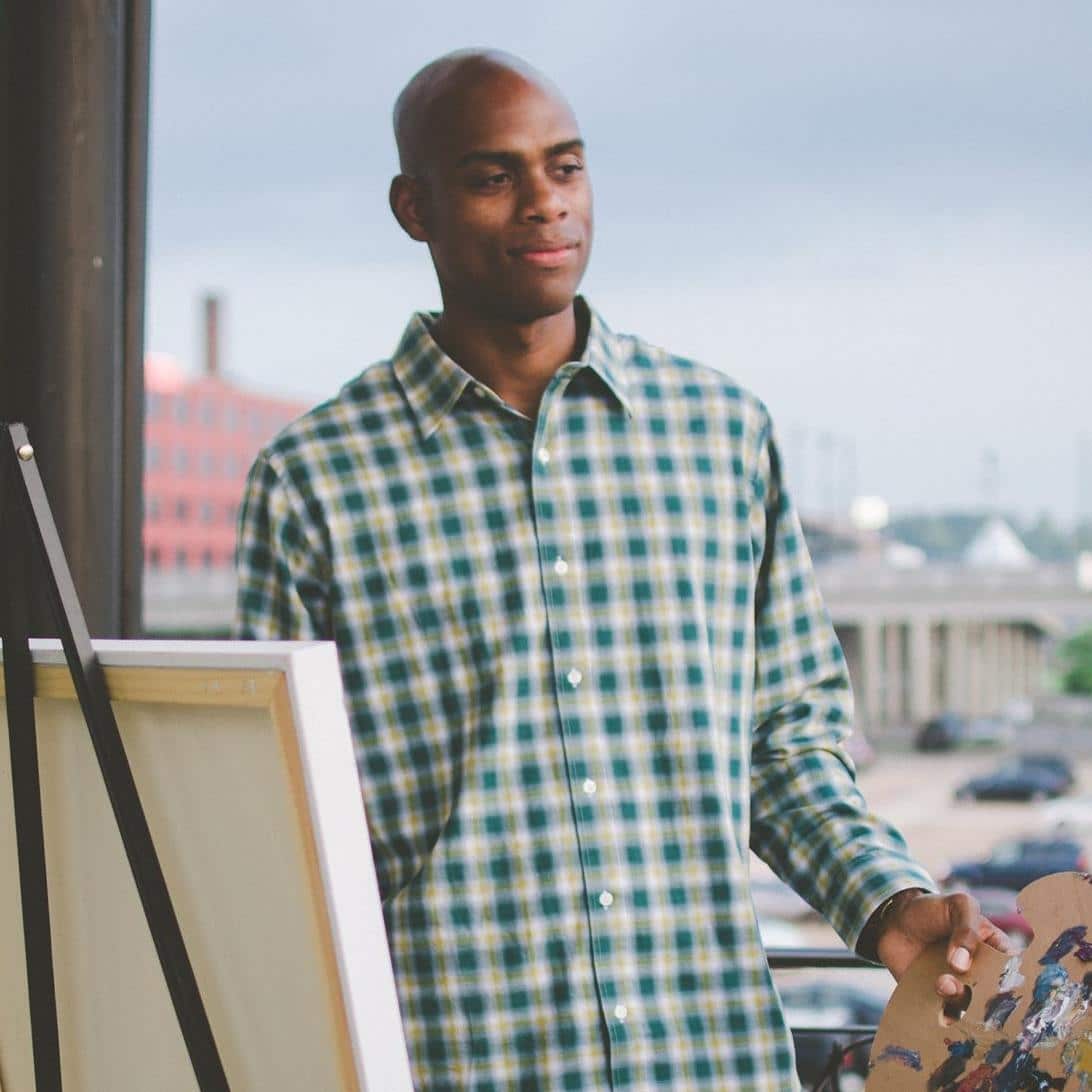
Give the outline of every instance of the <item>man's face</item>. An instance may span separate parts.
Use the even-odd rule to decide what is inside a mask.
[[[429,163],[423,179],[422,222],[447,307],[455,307],[484,318],[526,322],[559,313],[571,304],[588,260],[592,234],[592,196],[578,127],[569,107],[558,96],[515,73],[501,69],[450,96],[435,109],[428,129]]]

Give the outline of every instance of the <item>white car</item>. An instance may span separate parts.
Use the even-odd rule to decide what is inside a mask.
[[[1082,833],[1092,833],[1092,794],[1083,794],[1078,796],[1071,796],[1053,801],[1043,806],[1041,810],[1044,828],[1051,831],[1060,830]]]

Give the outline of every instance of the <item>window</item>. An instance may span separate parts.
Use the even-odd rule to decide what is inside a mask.
[[[212,568],[213,562],[213,553],[211,549],[205,548],[202,554],[202,563],[204,568],[208,569]]]
[[[177,520],[181,522],[186,522],[189,517],[189,506],[188,501],[184,498],[180,498],[176,502],[175,513]]]
[[[187,422],[189,418],[189,407],[188,400],[183,396],[179,396],[175,398],[174,413],[176,422],[183,424]]]
[[[201,403],[200,414],[202,424],[208,427],[213,427],[216,423],[216,408],[213,402],[206,400]]]
[[[187,566],[187,553],[185,548],[178,548],[175,555],[176,567],[180,569],[185,569]]]
[[[146,517],[149,522],[158,522],[161,510],[159,498],[153,495],[148,497],[147,502],[147,508]]]
[[[161,549],[157,546],[152,546],[148,554],[149,566],[153,569],[159,569],[161,564]]]
[[[145,415],[147,419],[153,420],[158,419],[162,411],[162,398],[157,392],[151,391],[146,391],[145,398]]]
[[[209,524],[213,522],[213,506],[211,502],[207,500],[203,500],[200,504],[200,514],[201,522],[205,524]]]
[[[162,453],[160,447],[155,444],[150,444],[147,449],[147,468],[154,470],[160,467],[162,459]]]
[[[187,473],[189,465],[189,454],[187,449],[181,447],[176,449],[174,458],[175,468],[179,474],[183,474]]]

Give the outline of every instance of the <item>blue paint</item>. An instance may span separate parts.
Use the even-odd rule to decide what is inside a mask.
[[[896,1044],[888,1044],[877,1058],[875,1062],[892,1061],[917,1071],[922,1069],[921,1057],[919,1052]]]
[[[1010,990],[998,993],[986,1003],[984,1014],[984,1026],[989,1029],[1000,1030],[1008,1018],[1017,1007],[1022,996]]]
[[[927,1092],[941,1092],[953,1084],[963,1074],[969,1060],[973,1057],[976,1047],[975,1039],[957,1040],[945,1039],[949,1056],[930,1074],[926,1086]]]

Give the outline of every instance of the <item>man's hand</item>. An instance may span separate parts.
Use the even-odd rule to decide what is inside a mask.
[[[1001,930],[981,914],[977,900],[963,892],[942,896],[909,889],[896,896],[897,902],[885,919],[876,944],[876,952],[880,960],[898,981],[921,951],[938,942],[947,940],[947,964],[953,971],[963,973],[969,968],[975,952],[983,942],[1004,953],[1011,951],[1008,938]],[[942,974],[937,978],[936,989],[941,998],[950,999],[962,994],[963,986],[952,974]]]

